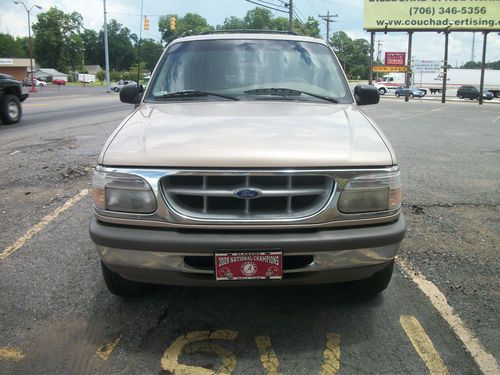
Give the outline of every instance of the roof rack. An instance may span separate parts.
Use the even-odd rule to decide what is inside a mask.
[[[244,33],[267,34],[280,34],[297,35],[301,35],[297,33],[292,31],[278,30],[274,30],[252,29],[231,29],[229,30],[218,30],[206,31],[199,34],[198,35],[222,34]]]

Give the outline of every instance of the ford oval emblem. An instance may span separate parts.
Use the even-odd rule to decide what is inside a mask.
[[[251,188],[242,188],[244,189],[239,189],[234,192],[234,195],[239,198],[244,199],[251,199],[258,198],[262,194],[260,190],[255,189]]]

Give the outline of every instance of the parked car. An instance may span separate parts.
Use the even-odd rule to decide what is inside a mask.
[[[459,87],[457,91],[457,95],[460,99],[469,98],[470,100],[479,99],[480,92],[475,86],[471,85],[464,85]],[[483,91],[483,99],[490,100],[492,100],[494,96],[492,92],[487,91]]]
[[[28,93],[22,93],[21,84],[20,82],[15,80],[12,76],[5,74],[0,74],[0,120],[6,125],[15,124],[19,122],[22,116],[22,108],[21,103],[28,97]]]
[[[130,80],[119,80],[116,85],[112,88],[115,92],[119,92],[124,86],[131,84],[138,84],[134,81]]]
[[[64,79],[55,79],[51,82],[55,85],[61,85],[65,86],[66,82]]]
[[[407,91],[410,98],[416,97],[420,98],[425,96],[426,95],[426,91],[418,89],[419,88],[413,87],[406,88],[403,86],[399,86],[395,91],[395,95],[396,97],[405,96]]]
[[[360,106],[379,103],[379,91],[373,86],[359,85],[351,92],[341,66],[330,46],[322,39],[281,33],[235,33],[230,36],[215,33],[179,38],[169,44],[159,61],[147,89],[134,85],[122,86],[120,100],[138,106],[115,130],[100,154],[92,181],[93,217],[90,224],[90,234],[101,260],[103,277],[109,290],[116,295],[129,296],[144,293],[150,284],[212,286],[287,285],[351,282],[352,292],[374,294],[383,291],[390,283],[395,257],[405,233],[405,222],[401,211],[402,181],[394,152],[381,130],[361,111]]]

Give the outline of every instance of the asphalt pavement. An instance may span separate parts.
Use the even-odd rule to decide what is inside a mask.
[[[499,344],[499,202],[500,160],[498,146],[500,118],[499,106],[412,100],[408,103],[383,98],[379,105],[363,108],[385,132],[396,151],[405,182],[404,212],[409,226],[392,283],[382,295],[367,300],[353,295],[345,285],[283,288],[201,288],[161,287],[143,298],[122,299],[109,294],[101,278],[98,257],[86,231],[92,213],[88,189],[93,166],[108,135],[134,107],[120,103],[115,93],[105,93],[104,88],[67,88],[63,91],[44,91],[33,95],[24,104],[24,118],[20,124],[0,127],[0,257],[0,374],[210,374],[219,373],[254,374],[498,374]]]

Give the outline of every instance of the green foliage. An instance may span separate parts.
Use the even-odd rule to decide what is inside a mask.
[[[108,39],[109,59],[110,69],[115,70],[128,70],[133,62],[136,60],[136,50],[133,44],[137,42],[137,36],[130,31],[129,29],[113,19],[108,24]],[[98,65],[105,66],[104,47],[104,33],[102,29],[99,33],[99,40],[98,44],[101,51],[99,55]]]
[[[23,47],[21,43],[21,38],[14,39],[11,35],[7,34],[0,33],[0,57],[5,58],[17,58],[28,57],[28,53],[24,51]]]
[[[158,43],[152,39],[143,39],[141,43],[141,61],[144,62],[145,67],[143,71],[141,67],[141,71],[145,72],[147,71],[151,72],[154,68],[163,51],[164,47],[159,43]]]
[[[168,44],[169,43],[176,38],[184,35],[193,35],[208,31],[214,30],[214,27],[208,24],[207,20],[201,16],[195,13],[187,13],[182,17],[178,17],[177,15],[173,14],[166,15],[159,18],[159,30],[162,35],[162,40]],[[176,17],[176,27],[175,31],[170,31],[170,17]]]
[[[100,44],[99,35],[96,31],[89,29],[84,29],[80,36],[82,40],[85,51],[84,52],[84,60],[86,65],[95,65],[100,64],[102,55],[104,54],[104,45]]]
[[[258,30],[272,30],[287,31],[289,28],[289,22],[287,17],[273,17],[273,13],[268,9],[257,7],[245,13],[247,14],[241,19],[233,16],[225,19],[224,24],[217,26],[217,30],[235,30],[233,29],[249,30],[253,29]],[[294,19],[293,24],[293,30],[299,34],[314,37],[320,37],[319,21],[312,17],[308,17],[308,20],[304,23],[297,19]]]
[[[47,12],[41,13],[37,16],[37,22],[33,24],[34,40],[34,55],[41,67],[51,67],[61,71],[66,72],[70,69],[74,70],[81,66],[83,42],[79,34],[83,24],[82,16],[78,12],[66,13],[60,10],[55,7],[51,7]]]
[[[340,31],[333,34],[329,42],[345,70],[347,75],[355,77],[359,76],[364,79],[368,77],[369,61],[369,57],[370,45],[368,41],[364,39],[351,39],[344,31]]]

